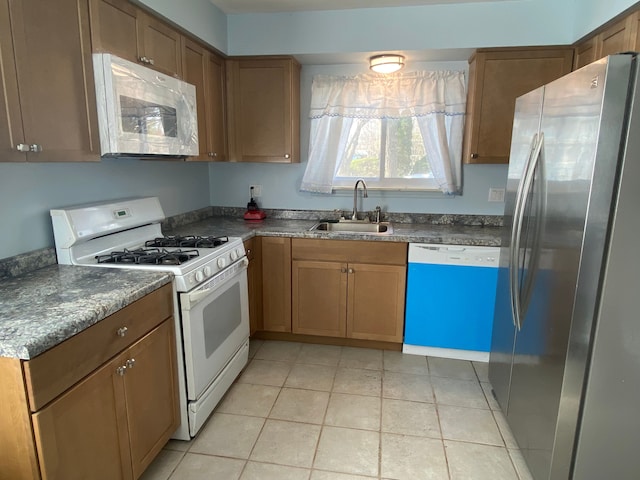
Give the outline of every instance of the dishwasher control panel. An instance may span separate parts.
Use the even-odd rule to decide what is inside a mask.
[[[461,246],[434,244],[414,243],[409,243],[408,263],[418,263],[448,265],[498,267],[500,247],[475,246],[459,245]]]

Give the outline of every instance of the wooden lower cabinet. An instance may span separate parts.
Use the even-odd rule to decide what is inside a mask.
[[[406,274],[407,247],[404,243],[302,239],[292,239],[292,333],[400,343],[403,339]]]
[[[250,336],[256,332],[263,329],[262,310],[262,257],[261,253],[262,249],[262,243],[260,237],[254,237],[245,241],[244,245],[248,261],[247,275],[249,303],[250,329]]]
[[[292,307],[293,311],[292,326],[292,333],[338,337],[344,337],[346,333],[347,311],[347,264],[338,262],[325,262],[301,260],[294,260],[292,264]]]
[[[291,332],[291,239],[283,237],[262,237],[261,241],[262,255],[262,275],[263,327],[264,331],[281,332]]]
[[[3,386],[3,408],[0,412],[0,479],[23,480],[32,479],[59,480],[137,480],[180,425],[174,320],[172,314],[172,287],[166,285],[31,360],[0,358],[0,380]],[[116,329],[127,326],[126,333],[119,335]],[[138,333],[135,325],[149,325]],[[77,379],[77,375],[86,369],[89,373]],[[111,353],[122,342],[123,347]]]

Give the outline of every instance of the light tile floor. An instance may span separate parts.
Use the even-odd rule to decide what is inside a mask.
[[[197,437],[190,442],[170,441],[143,476],[142,480],[367,480],[532,480],[503,416],[491,395],[486,364],[411,355],[370,349],[252,340],[249,364],[227,393]]]

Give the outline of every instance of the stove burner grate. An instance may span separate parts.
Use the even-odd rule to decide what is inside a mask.
[[[188,236],[175,236],[159,237],[145,242],[145,247],[175,247],[198,248],[214,248],[228,242],[228,237],[202,236],[186,235]]]
[[[108,254],[95,256],[97,263],[123,263],[146,264],[169,265],[180,265],[195,257],[199,256],[198,250],[179,250],[169,251],[165,249],[153,248],[142,248],[131,250],[125,248],[121,251],[115,251]]]

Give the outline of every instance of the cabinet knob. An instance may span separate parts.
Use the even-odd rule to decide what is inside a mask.
[[[28,152],[30,151],[30,147],[29,145],[20,143],[16,145],[16,149],[21,152]]]
[[[124,326],[120,328],[116,332],[119,337],[124,337],[126,334],[128,330],[129,329],[125,326]]]
[[[473,159],[476,159],[480,156],[476,153],[471,153],[470,157]]]
[[[348,271],[349,274],[353,274],[354,273],[354,269],[353,268],[349,268]]]
[[[142,63],[147,63],[147,58],[144,56],[140,56],[142,57],[138,57],[138,60]]]
[[[341,273],[347,273],[347,269],[344,267],[341,268]]]
[[[126,366],[120,366],[116,368],[116,374],[123,377],[126,372]]]
[[[285,154],[284,157],[285,159],[289,159],[290,158],[290,154]]]
[[[130,369],[134,367],[136,362],[135,358],[130,358],[132,359],[129,359],[125,362],[126,368]]]
[[[148,64],[153,65],[155,64],[154,60],[151,58],[150,57],[147,61]]]
[[[29,150],[32,152],[41,152],[42,150],[42,146],[37,144],[33,144],[29,146]]]

